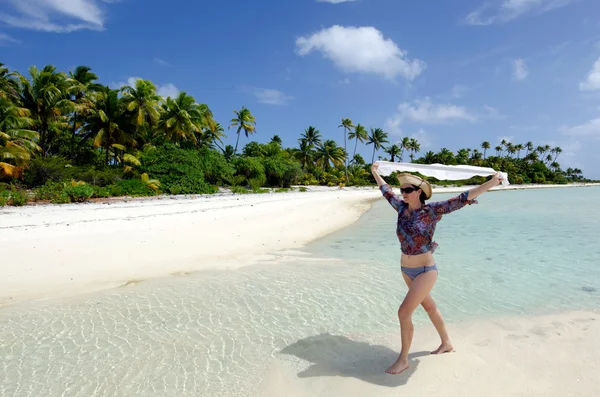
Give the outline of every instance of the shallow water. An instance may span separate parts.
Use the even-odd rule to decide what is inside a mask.
[[[299,353],[283,356],[301,341],[319,335],[367,335],[398,330],[396,310],[406,290],[399,271],[399,247],[394,232],[396,212],[382,198],[354,225],[308,245],[304,255],[283,263],[266,263],[233,271],[204,272],[186,277],[159,280],[74,298],[21,304],[0,309],[0,396],[191,396],[250,395],[275,356],[301,368],[304,364]],[[600,306],[600,243],[600,187],[587,188],[510,191],[486,194],[476,204],[444,217],[435,234],[439,247],[435,255],[441,274],[433,293],[447,321],[454,322],[480,317],[510,314],[531,314]],[[429,322],[422,310],[415,312],[416,325]],[[435,195],[436,201],[453,195]]]

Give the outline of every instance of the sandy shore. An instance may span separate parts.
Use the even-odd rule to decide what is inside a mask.
[[[478,320],[469,323],[449,325],[449,333],[454,336],[455,352],[433,357],[428,353],[440,343],[432,325],[416,328],[411,352],[411,368],[400,375],[388,375],[383,372],[398,355],[398,335],[379,336],[377,342],[365,342],[366,337],[323,334],[307,338],[283,349],[273,361],[256,396],[267,397],[284,396],[293,397],[326,396],[438,396],[451,397],[465,396],[500,397],[519,396],[554,397],[597,396],[600,385],[597,374],[600,369],[600,338],[600,311],[578,311],[533,317],[515,317]],[[298,371],[298,360],[303,364]]]
[[[313,240],[353,223],[369,208],[371,201],[382,197],[377,189],[364,190],[280,193],[252,195],[221,195],[210,197],[143,200],[108,204],[44,205],[0,208],[0,250],[4,259],[0,262],[0,305],[22,300],[70,295],[113,287],[140,280],[208,269],[230,269],[251,264],[258,259],[276,252],[298,248]]]
[[[89,292],[147,279],[209,269],[231,269],[255,263],[260,258],[301,247],[313,240],[354,223],[368,208],[372,201],[382,198],[377,187],[349,188],[308,187],[308,192],[297,192],[241,195],[224,194],[192,197],[164,197],[148,199],[117,199],[102,203],[63,205],[34,205],[0,208],[0,250],[4,259],[0,264],[0,305],[27,299],[46,298]],[[499,190],[577,187],[590,185],[515,185],[493,188]],[[463,192],[470,186],[434,188],[435,193]]]

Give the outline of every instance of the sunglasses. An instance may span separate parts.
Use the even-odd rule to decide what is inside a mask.
[[[409,194],[413,192],[418,190],[418,188],[412,187],[408,187],[406,188],[400,188],[401,193],[404,193]]]

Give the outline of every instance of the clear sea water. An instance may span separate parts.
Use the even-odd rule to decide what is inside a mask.
[[[210,271],[177,278],[150,281],[131,286],[73,298],[25,303],[0,309],[0,396],[251,396],[270,362],[280,359],[302,342],[318,335],[362,335],[366,342],[370,334],[398,331],[396,311],[406,290],[399,269],[399,245],[394,233],[396,213],[382,197],[356,224],[309,244],[296,259],[282,263],[265,263],[233,271]],[[504,315],[529,315],[600,306],[600,187],[506,191],[489,193],[479,198],[480,203],[445,216],[437,228],[436,240],[440,245],[435,255],[441,275],[432,293],[448,323]],[[429,322],[425,313],[418,309],[413,320],[417,326]],[[451,197],[452,193],[433,196],[436,201]]]

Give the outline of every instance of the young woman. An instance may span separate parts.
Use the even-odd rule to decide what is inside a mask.
[[[413,336],[412,312],[421,304],[429,316],[441,339],[441,345],[431,354],[439,354],[452,351],[453,347],[442,316],[430,294],[438,275],[436,263],[432,255],[437,245],[433,240],[436,225],[444,215],[477,202],[475,198],[499,184],[503,178],[498,173],[485,183],[448,200],[439,202],[425,203],[432,195],[431,185],[426,181],[412,174],[404,173],[398,175],[402,197],[397,196],[378,173],[378,164],[373,164],[372,173],[384,197],[398,213],[396,233],[401,245],[401,268],[403,277],[409,289],[398,311],[398,315],[400,323],[402,348],[397,361],[385,371],[391,374],[398,374],[409,368],[408,355]]]

